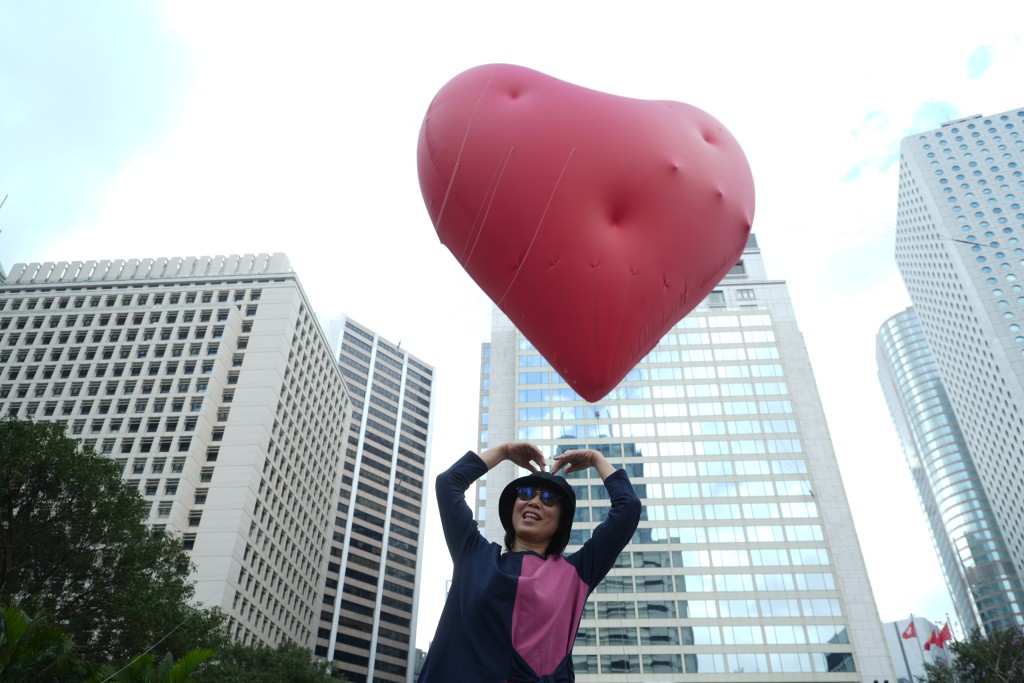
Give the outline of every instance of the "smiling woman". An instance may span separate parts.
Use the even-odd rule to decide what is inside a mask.
[[[420,683],[460,680],[525,682],[542,680],[551,683],[574,680],[571,653],[585,601],[609,571],[637,528],[642,507],[624,471],[615,469],[599,452],[587,449],[569,451],[558,456],[550,474],[543,453],[533,444],[518,442],[491,448],[478,455],[470,451],[436,479],[436,491],[446,540],[454,565],[453,583],[419,679]],[[499,516],[505,532],[505,553],[499,545],[484,540],[463,497],[471,483],[506,459],[531,472],[509,483],[499,498]],[[611,511],[580,550],[567,557],[561,555],[569,539],[576,502],[572,487],[557,472],[573,473],[593,466],[603,480],[611,502]]]

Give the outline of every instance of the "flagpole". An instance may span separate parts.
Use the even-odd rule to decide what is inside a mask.
[[[913,681],[914,677],[911,671],[910,665],[905,650],[903,642],[904,639],[898,627],[898,622],[894,622],[894,628],[897,632],[897,639],[900,645],[901,652],[907,671],[909,681]],[[913,624],[913,618],[911,614],[911,619],[910,623]],[[916,634],[916,627],[915,629],[915,636]]]
[[[925,660],[924,657],[924,650],[922,645],[915,624],[915,640],[919,647],[919,653],[921,657],[923,664]],[[911,613],[911,621],[913,622],[915,617]]]
[[[948,613],[945,614],[947,619],[945,627],[949,630],[950,637],[949,639],[955,641],[952,630],[950,626],[950,619]],[[945,642],[939,641],[942,642],[942,646],[944,659],[948,665],[949,662],[949,656],[948,652],[945,647]]]

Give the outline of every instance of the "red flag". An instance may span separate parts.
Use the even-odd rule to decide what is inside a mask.
[[[942,647],[941,641],[938,634],[933,627],[930,636],[924,645],[924,650],[929,650],[933,644]]]
[[[916,630],[914,622],[911,620],[908,626],[902,633],[902,638],[907,639],[911,638],[916,637]]]
[[[944,648],[945,642],[953,639],[948,621],[939,634],[938,638],[937,643],[940,648]]]

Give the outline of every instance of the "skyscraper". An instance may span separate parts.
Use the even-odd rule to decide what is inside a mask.
[[[58,422],[73,436],[122,465],[125,479],[150,503],[149,526],[179,534],[196,565],[197,600],[224,610],[231,636],[245,643],[276,644],[287,638],[312,649],[326,577],[327,558],[351,408],[342,375],[297,278],[284,254],[16,264],[0,286],[0,410],[5,415]]]
[[[315,653],[335,663],[352,683],[406,681],[416,666],[415,633],[418,578],[422,570],[426,495],[424,484],[430,439],[433,392],[433,368],[355,321],[342,317],[325,324],[334,356],[338,361],[352,401],[352,424],[344,459],[344,468],[336,512],[326,586]]]
[[[691,681],[896,681],[808,358],[784,281],[768,279],[753,235],[741,260],[703,303],[675,327],[608,397],[590,405],[573,392],[499,311],[494,312],[491,341],[483,346],[481,364],[480,449],[510,440],[535,441],[548,456],[581,445],[601,450],[628,473],[646,505],[639,529],[617,565],[596,591],[584,614],[573,656],[579,682],[677,681],[682,673]],[[600,480],[590,471],[570,477],[579,501],[569,552],[583,543],[608,510]],[[506,463],[490,472],[477,488],[477,514],[491,540],[502,542],[496,504],[503,486],[516,475],[516,467]]]
[[[960,621],[965,628],[1002,628],[1014,625],[1024,603],[1024,589],[1011,561],[1004,539],[967,447],[916,315],[911,308],[886,320],[878,333],[877,354],[880,381],[928,521],[933,543]]]
[[[1024,108],[986,117],[976,116],[947,123],[938,129],[907,137],[902,141],[896,244],[896,260],[939,376],[1017,576],[1024,576],[1024,417],[1024,212],[1021,208],[1024,182]],[[1020,602],[1013,603],[1016,624],[1024,623]]]

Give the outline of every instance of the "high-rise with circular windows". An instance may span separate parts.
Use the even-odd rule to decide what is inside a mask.
[[[896,260],[967,448],[1003,538],[1016,575],[1024,575],[1024,419],[1024,185],[1024,108],[989,116],[976,116],[949,122],[938,129],[910,136],[902,141],[896,245]],[[1024,625],[1022,606],[1016,602],[1014,621]]]
[[[969,630],[980,627],[989,630],[1013,626],[1019,618],[1024,600],[1024,588],[1010,558],[1005,541],[973,462],[915,312],[909,309],[889,318],[880,328],[877,339],[877,357],[880,381],[929,525],[934,545],[961,623]]]

